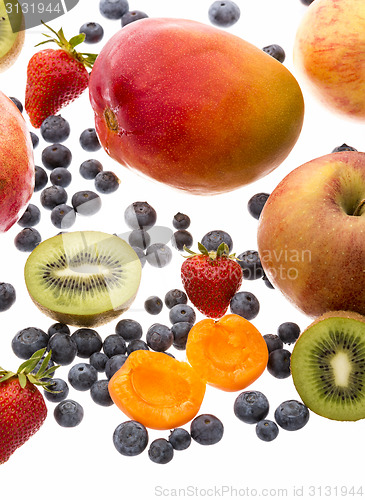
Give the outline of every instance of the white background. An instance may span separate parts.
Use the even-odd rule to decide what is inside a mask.
[[[233,414],[233,403],[238,393],[227,393],[208,387],[200,413],[211,413],[222,419],[225,429],[223,441],[209,448],[193,442],[189,449],[175,453],[174,459],[167,465],[152,464],[145,452],[137,457],[130,458],[120,455],[113,446],[112,435],[116,425],[128,419],[116,407],[102,408],[92,402],[89,394],[70,389],[69,397],[79,401],[85,409],[84,421],[77,427],[69,430],[59,427],[53,417],[54,404],[48,403],[48,418],[40,431],[0,467],[1,492],[9,491],[12,498],[50,496],[57,499],[82,497],[94,499],[107,498],[119,499],[133,497],[153,499],[159,491],[167,495],[213,496],[215,488],[226,497],[247,496],[294,497],[293,489],[303,486],[303,498],[342,497],[341,486],[359,488],[363,480],[362,439],[365,429],[365,422],[349,423],[333,422],[312,414],[306,427],[297,432],[280,431],[278,438],[269,444],[256,438],[254,427],[240,422]],[[170,227],[174,214],[179,211],[187,213],[192,219],[190,230],[196,244],[208,230],[223,229],[232,235],[236,254],[256,247],[257,221],[247,213],[247,202],[253,194],[264,191],[270,193],[287,173],[304,162],[325,154],[345,142],[363,152],[365,140],[363,125],[333,114],[312,98],[293,66],[292,49],[296,29],[307,8],[297,0],[237,0],[241,10],[241,19],[228,30],[261,48],[272,43],[280,44],[288,54],[284,63],[294,74],[302,85],[306,106],[305,121],[301,136],[290,155],[277,170],[262,180],[228,194],[210,197],[199,197],[179,192],[142,178],[118,165],[102,151],[91,155],[81,149],[77,140],[84,129],[93,126],[93,116],[87,93],[60,113],[70,121],[72,134],[65,144],[73,151],[73,161],[70,169],[74,180],[68,189],[69,199],[79,189],[93,189],[93,183],[82,179],[78,172],[81,162],[92,157],[99,159],[107,170],[114,170],[122,181],[117,193],[102,196],[103,206],[99,214],[90,218],[78,218],[73,230],[93,229],[116,233],[127,232],[123,217],[124,209],[133,201],[148,201],[158,212],[158,224]],[[20,227],[16,225],[1,237],[0,280],[10,282],[16,287],[17,301],[11,309],[0,316],[0,366],[15,370],[20,363],[11,350],[11,340],[18,330],[28,326],[36,326],[45,330],[53,323],[33,306],[24,285],[23,270],[27,255],[16,250],[13,241]],[[145,331],[154,321],[169,324],[167,307],[155,318],[143,311],[144,300],[151,295],[163,297],[170,288],[181,288],[180,274],[181,256],[175,249],[172,264],[161,270],[145,265],[138,298],[125,316],[139,320]],[[242,289],[255,293],[261,304],[260,314],[252,321],[262,334],[275,333],[279,323],[295,320],[303,330],[312,321],[291,306],[277,290],[270,290],[260,281],[242,283]],[[76,34],[83,22],[96,21],[104,25],[105,37],[98,45],[81,45],[85,52],[100,51],[103,45],[120,27],[120,22],[103,19],[98,10],[98,0],[80,0],[79,4],[67,15],[50,23],[57,31],[62,25],[68,38]],[[144,11],[151,17],[183,17],[209,23],[208,12],[211,0],[155,1],[139,0],[130,4],[130,8]],[[24,100],[27,62],[38,49],[33,46],[42,40],[40,27],[26,33],[26,45],[15,65],[0,77],[0,89],[6,94]],[[298,398],[291,379],[277,380],[266,372],[251,388],[264,392],[271,403],[268,418],[273,418],[275,408],[284,400]],[[45,240],[59,231],[51,225],[48,212],[42,208],[42,219],[37,228]],[[113,332],[117,320],[97,329],[103,338]],[[48,145],[42,139],[35,153],[35,163],[41,165],[41,150]],[[168,437],[169,431],[149,431],[150,441],[158,437]],[[68,367],[61,367],[57,376],[67,378]],[[35,193],[31,201],[39,206],[39,193]],[[184,360],[184,354],[171,348],[176,357]],[[224,486],[234,490],[218,490]]]

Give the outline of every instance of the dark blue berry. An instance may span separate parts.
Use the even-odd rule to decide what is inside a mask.
[[[54,417],[57,423],[62,427],[70,428],[79,425],[83,419],[84,413],[82,406],[78,402],[69,399],[65,399],[59,403],[56,407],[54,411]]]
[[[142,336],[143,332],[142,327],[138,322],[132,319],[123,319],[118,322],[115,327],[115,333],[121,336],[127,342],[134,340],[139,340]]]
[[[309,411],[307,407],[302,403],[298,401],[294,400],[289,400],[280,404],[275,411],[274,416],[277,424],[285,430],[292,431],[298,430],[305,426],[309,419]]]
[[[93,384],[97,381],[98,375],[96,369],[91,365],[87,363],[76,363],[69,371],[68,376],[68,380],[71,385],[74,389],[82,391],[86,391],[90,389]]]
[[[262,278],[266,286],[270,289],[274,289],[274,287],[265,274],[264,274],[263,278]]]
[[[290,368],[290,362],[291,354],[289,350],[283,349],[276,349],[269,354],[269,360],[268,358],[267,368],[268,372],[276,378],[281,379],[287,378],[291,375]]]
[[[279,336],[274,334],[264,334],[263,337],[267,345],[267,346],[269,353],[277,349],[282,349],[283,347],[283,343]]]
[[[114,192],[118,189],[120,184],[120,180],[114,172],[110,171],[105,171],[103,170],[97,174],[94,180],[95,189],[99,192],[103,194],[109,194]]]
[[[263,277],[264,273],[262,265],[259,256],[258,252],[254,250],[249,250],[242,253],[237,257],[237,261],[241,267],[243,272],[243,278],[249,280],[255,280]]]
[[[173,446],[174,450],[184,450],[188,448],[190,446],[191,442],[191,436],[188,431],[182,428],[175,428],[175,429],[171,431],[168,439],[172,446]]]
[[[101,172],[103,171],[103,165],[98,160],[94,159],[90,159],[85,161],[80,165],[79,171],[81,176],[85,179],[90,180],[95,179],[96,175]]]
[[[149,246],[151,242],[151,238],[148,232],[144,230],[140,229],[132,230],[128,237],[128,243],[133,247],[138,247],[144,250]]]
[[[177,289],[172,289],[167,292],[165,296],[165,305],[170,309],[176,305],[179,304],[187,304],[188,298],[185,292],[181,290]]]
[[[172,252],[170,248],[166,245],[162,243],[153,243],[147,248],[146,253],[146,258],[148,263],[154,267],[161,268],[165,267],[171,262],[172,258]]]
[[[150,296],[145,300],[144,305],[145,310],[150,314],[155,315],[159,314],[162,310],[163,306],[163,302],[162,301],[159,297],[155,296]]]
[[[108,388],[108,384],[109,380],[105,379],[96,381],[91,387],[90,390],[90,395],[93,401],[101,406],[107,407],[113,405],[113,401],[110,396]]]
[[[51,210],[58,205],[65,204],[67,201],[68,196],[67,193],[63,187],[59,186],[51,185],[53,186],[46,187],[41,193],[40,197],[40,201],[42,205],[45,209]]]
[[[87,22],[89,23],[85,23],[80,27],[79,31],[80,35],[82,33],[86,34],[85,35],[84,43],[92,44],[97,43],[101,41],[104,35],[104,31],[102,26],[98,23],[94,22]]]
[[[114,20],[119,19],[129,10],[129,5],[127,0],[100,0],[99,5],[99,9],[101,14],[108,19]]]
[[[171,308],[169,314],[169,318],[172,324],[180,322],[185,322],[194,323],[196,318],[196,314],[193,308],[186,304],[177,304]]]
[[[70,171],[65,168],[61,167],[57,167],[51,172],[50,176],[50,180],[53,185],[64,187],[64,188],[69,186],[71,182],[72,178]]]
[[[59,229],[67,229],[71,227],[75,223],[76,217],[76,213],[74,209],[70,206],[66,204],[60,204],[53,208],[51,212],[51,221],[54,226]]]
[[[80,136],[79,141],[82,148],[86,151],[91,152],[95,152],[101,149],[101,145],[97,136],[96,131],[94,128],[88,128],[83,131]]]
[[[234,403],[234,412],[237,418],[244,422],[249,424],[253,424],[258,422],[266,417],[269,411],[269,403],[265,395],[258,391],[245,391],[238,395]]]
[[[137,256],[140,261],[142,269],[143,268],[146,262],[146,255],[143,250],[143,249],[137,246],[132,246],[133,249],[137,255]]]
[[[265,46],[262,50],[269,55],[280,62],[283,63],[285,59],[286,55],[284,50],[280,45],[276,44],[270,44],[272,45]]]
[[[208,232],[204,235],[201,241],[202,245],[209,251],[216,251],[222,243],[226,243],[229,249],[229,252],[231,252],[233,247],[233,242],[231,236],[227,232],[220,230],[216,230]]]
[[[311,4],[314,0],[300,0],[302,4],[306,5],[307,6]]]
[[[73,362],[76,356],[77,352],[77,346],[75,341],[71,337],[71,336],[64,333],[55,333],[49,340],[48,349],[52,351],[52,359],[56,364],[63,365],[67,365]]]
[[[34,228],[25,228],[19,232],[14,239],[15,247],[20,251],[27,252],[32,252],[41,241],[41,236],[39,232]]]
[[[113,434],[113,442],[115,447],[120,454],[127,456],[136,456],[143,452],[147,446],[149,437],[148,436],[148,432],[144,425],[134,420],[130,420],[122,423],[117,426]]]
[[[42,152],[42,163],[47,169],[52,170],[58,167],[62,167],[67,168],[71,163],[72,159],[72,155],[70,150],[66,146],[56,143],[46,147]]]
[[[265,204],[268,198],[269,198],[269,194],[265,193],[258,193],[253,196],[252,196],[248,202],[247,207],[249,212],[251,216],[258,220]]]
[[[218,418],[213,415],[209,414],[201,414],[194,419],[191,423],[190,430],[191,437],[198,443],[202,445],[212,445],[218,443],[222,439],[224,431],[224,427],[222,423]]]
[[[356,151],[358,150],[344,143],[340,146],[336,147],[332,150],[332,153],[346,151]]]
[[[70,135],[70,126],[67,120],[60,115],[49,115],[43,122],[40,128],[40,132],[42,137],[46,142],[53,143],[61,143],[68,139]]]
[[[90,357],[89,362],[99,373],[105,372],[106,364],[110,358],[107,357],[105,353],[101,352],[94,352]]]
[[[14,287],[11,283],[0,282],[0,312],[2,312],[8,310],[15,303],[16,299],[16,292]]]
[[[258,315],[260,309],[260,305],[258,300],[255,295],[249,292],[237,292],[233,297],[230,302],[230,309],[231,313],[239,315],[246,319],[250,321]]]
[[[51,337],[57,333],[70,334],[70,329],[67,324],[57,322],[57,323],[52,324],[48,329],[47,332],[50,338]]]
[[[141,11],[137,10],[132,10],[134,11],[129,11],[124,14],[121,19],[121,23],[122,27],[123,27],[130,23],[141,19],[148,18],[147,14]]]
[[[291,344],[296,342],[300,335],[300,328],[296,323],[290,322],[286,322],[281,324],[278,328],[277,333],[282,342],[286,344]]]
[[[35,133],[31,131],[30,133],[33,149],[35,149],[39,144],[39,138]]]
[[[43,168],[39,166],[35,166],[35,183],[34,190],[35,192],[39,191],[44,188],[47,184],[48,180],[48,176],[46,172]]]
[[[72,333],[71,338],[76,342],[77,348],[77,356],[81,358],[90,358],[91,355],[101,350],[103,343],[102,339],[98,332],[93,329],[87,328],[80,328]]]
[[[21,113],[23,113],[23,105],[20,100],[15,97],[9,97],[9,98],[16,106]]]
[[[180,230],[186,230],[190,225],[190,219],[188,215],[179,212],[177,213],[176,213],[173,219],[172,223],[175,229]]]
[[[189,232],[185,230],[179,230],[174,233],[172,238],[171,240],[172,244],[177,250],[182,251],[184,250],[184,247],[189,248],[193,245],[193,238],[190,232]]]
[[[34,327],[27,327],[17,332],[15,336],[13,337],[11,345],[13,351],[16,356],[22,359],[28,359],[37,351],[46,347],[47,347],[49,339],[48,335],[42,330],[38,328]]]
[[[160,352],[164,352],[171,347],[174,338],[170,328],[164,325],[156,323],[156,324],[151,325],[147,332],[146,336],[146,340],[147,344],[152,350]]]
[[[109,357],[109,358],[118,354],[125,354],[126,352],[126,343],[124,339],[120,335],[116,334],[113,334],[108,336],[104,339],[103,346],[102,345],[104,353]]]
[[[174,451],[173,447],[169,441],[163,438],[158,438],[151,442],[148,452],[149,457],[154,463],[163,464],[169,463],[173,459]]]
[[[217,26],[224,27],[230,27],[238,21],[240,17],[240,10],[237,4],[230,0],[218,0],[213,3],[209,8],[208,12],[208,16],[211,23]]]
[[[124,214],[124,218],[127,225],[132,229],[143,229],[147,230],[154,226],[156,222],[157,218],[157,214],[155,210],[149,203],[145,202],[134,202],[126,208]]]
[[[137,339],[129,342],[129,343],[127,346],[127,353],[128,355],[137,350],[149,350],[149,348],[147,344],[143,340]]]
[[[173,341],[173,346],[178,350],[185,350],[188,337],[188,335],[193,325],[191,323],[187,322],[179,322],[172,325],[171,330],[172,331],[174,340]]]
[[[127,355],[123,354],[117,354],[108,359],[105,366],[105,374],[108,380],[110,380],[115,373],[122,367],[127,359]]]
[[[69,388],[67,383],[63,379],[57,378],[53,378],[51,382],[47,386],[48,390],[44,390],[44,395],[49,402],[58,403],[66,399],[69,393]]]
[[[18,224],[22,227],[32,227],[36,225],[40,222],[41,214],[39,208],[35,205],[30,203],[27,207],[20,219],[18,220]]]
[[[279,429],[276,423],[270,420],[269,420],[263,419],[265,420],[262,420],[256,424],[256,435],[262,440],[266,442],[269,442],[273,440],[278,436],[279,430]]]
[[[86,190],[87,191],[81,191],[77,192],[72,196],[71,203],[73,207],[77,213],[85,216],[89,216],[93,215],[99,211],[101,207],[101,199],[99,195],[95,192]]]

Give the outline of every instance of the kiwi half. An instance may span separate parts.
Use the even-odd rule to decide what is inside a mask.
[[[338,311],[327,313],[316,320],[301,335],[295,345],[291,357],[291,370],[294,384],[304,404],[314,412],[329,419],[345,421],[354,421],[365,418],[365,318],[355,313]]]
[[[95,231],[77,231],[57,235],[42,242],[33,250],[26,261],[24,273],[26,286],[33,301],[44,313],[57,321],[71,325],[89,327],[103,324],[122,314],[132,303],[137,293],[141,278],[141,266],[139,258],[130,245],[117,236]]]
[[[15,0],[0,0],[0,72],[2,72],[9,68],[16,60],[23,46],[25,38],[25,27],[24,18],[20,4]]]

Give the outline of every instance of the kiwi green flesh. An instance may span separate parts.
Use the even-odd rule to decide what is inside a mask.
[[[330,419],[344,421],[354,421],[365,418],[365,322],[356,319],[341,317],[331,317],[316,322],[303,332],[294,347],[291,358],[291,370],[294,384],[304,404],[315,413]]]
[[[141,265],[137,255],[127,242],[116,236],[96,231],[81,231],[61,234],[44,241],[38,245],[28,257],[24,270],[27,289],[34,303],[48,316],[71,325],[84,326],[103,324],[118,316],[130,306],[137,293],[141,277]]]
[[[17,39],[19,32],[16,30],[19,30],[22,19],[21,9],[19,5],[15,5],[19,3],[13,0],[7,1],[0,0],[0,59],[6,55],[12,48]],[[6,10],[5,4],[8,4],[12,7],[9,7],[9,12],[12,12],[11,17],[11,22],[8,14]]]

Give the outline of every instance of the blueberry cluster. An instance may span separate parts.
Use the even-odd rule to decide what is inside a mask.
[[[299,337],[300,333],[300,328],[295,322],[286,322],[278,326],[277,334],[267,334],[263,336],[267,345],[269,353],[269,357],[267,367],[268,372],[276,378],[281,379],[287,378],[291,375],[290,366],[291,351],[284,348],[284,344],[294,344]]]

